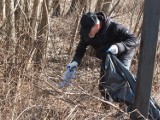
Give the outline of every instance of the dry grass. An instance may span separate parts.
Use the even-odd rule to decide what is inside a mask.
[[[71,85],[61,90],[58,85],[65,70],[66,66],[71,60],[74,53],[67,55],[71,39],[73,37],[75,22],[76,14],[68,17],[64,16],[56,17],[51,18],[51,23],[50,21],[51,29],[49,39],[47,47],[47,52],[46,57],[41,66],[42,70],[37,72],[31,67],[28,69],[23,69],[23,62],[21,67],[17,66],[13,66],[12,70],[8,77],[4,77],[4,72],[8,63],[6,63],[6,59],[12,54],[12,51],[9,52],[3,49],[4,36],[1,32],[0,37],[1,42],[0,47],[0,120],[129,120],[129,115],[125,112],[126,108],[124,104],[106,102],[104,105],[104,101],[98,90],[98,86],[100,66],[100,61],[95,58],[86,55],[83,60],[82,63],[77,70],[76,78],[73,80]],[[157,52],[157,56],[152,93],[156,100],[159,100],[159,96],[158,94],[160,90],[159,88],[160,84],[159,80],[160,76],[160,72],[159,68],[160,64],[160,48],[158,44]],[[115,17],[115,20],[125,24],[130,28],[133,28],[135,20],[131,25],[128,16],[132,17],[130,12],[123,16],[119,16]],[[138,51],[134,58],[131,68],[132,72],[136,74],[137,68],[137,59]],[[79,36],[77,36],[73,49],[74,51],[79,40]],[[21,68],[16,71],[14,71],[16,67]],[[128,6],[127,2],[124,6]],[[129,7],[124,9],[129,9],[131,6]],[[127,17],[127,22],[125,21]]]

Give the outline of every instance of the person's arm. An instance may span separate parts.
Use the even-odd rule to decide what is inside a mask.
[[[81,36],[81,38],[80,42],[79,42],[75,52],[75,54],[72,61],[74,61],[78,62],[79,65],[86,51],[86,49],[89,44],[88,40],[86,40],[87,38]]]
[[[118,54],[120,54],[131,50],[135,48],[139,45],[139,41],[137,39],[134,34],[131,33],[131,32],[121,25],[117,25],[117,31],[118,37],[117,37],[119,42],[117,43],[116,44],[118,48]]]
[[[68,85],[69,85],[69,84],[74,77],[75,77],[76,69],[78,65],[79,63],[80,65],[81,60],[83,57],[86,50],[86,48],[89,44],[87,41],[86,43],[84,38],[83,40],[82,37],[77,47],[75,55],[71,63],[70,62],[67,66],[66,72],[65,72],[61,82],[60,81],[59,87],[62,88]]]

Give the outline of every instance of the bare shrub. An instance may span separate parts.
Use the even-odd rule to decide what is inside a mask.
[[[98,89],[99,73],[99,63],[101,62],[94,57],[90,57],[89,49],[83,59],[82,63],[78,69],[76,77],[70,86],[61,90],[58,85],[65,70],[66,65],[72,60],[76,46],[79,41],[79,19],[84,12],[90,10],[94,11],[95,8],[91,7],[91,2],[83,4],[80,0],[76,2],[77,6],[76,10],[71,9],[67,12],[71,6],[71,1],[64,0],[62,4],[58,3],[62,1],[54,1],[36,0],[32,1],[26,0],[18,0],[14,5],[14,9],[10,13],[6,12],[6,20],[2,22],[0,17],[0,86],[0,120],[34,120],[81,120],[86,119],[95,120],[111,120],[113,119],[118,120],[123,119],[127,120],[129,117],[124,108],[117,103],[106,102],[105,106],[101,104],[105,102],[99,93]],[[142,9],[143,1],[133,0],[135,1],[123,0],[117,3],[116,0],[112,2],[112,8],[109,15],[115,20],[124,24],[139,36],[140,32],[142,17]],[[158,80],[160,75],[159,66],[159,45],[157,48],[157,58],[155,74],[154,89],[155,95],[159,88],[159,82]],[[132,68],[133,73],[136,73],[137,65],[138,49],[132,64]],[[8,17],[15,14],[14,22],[15,26],[11,26],[14,24],[7,24],[11,22]],[[64,5],[59,8],[68,8],[61,10],[59,14],[52,14],[56,11],[59,12],[57,8],[58,5]],[[8,32],[12,27],[14,27],[14,31],[10,37]],[[90,8],[85,6],[89,3]],[[9,0],[13,2],[15,0]],[[95,2],[97,1],[91,0]]]

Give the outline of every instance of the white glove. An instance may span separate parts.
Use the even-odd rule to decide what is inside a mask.
[[[59,86],[61,87],[61,88],[66,86],[69,85],[69,84],[71,81],[75,76],[76,70],[78,63],[75,61],[73,61],[73,62],[67,65],[67,69],[63,77],[62,81],[61,81]]]
[[[118,53],[118,49],[117,45],[112,45],[107,51],[107,52],[111,52],[113,54],[117,54]]]
[[[67,65],[67,68],[71,69],[69,70],[76,68],[78,64],[76,61],[75,61],[71,62],[71,63]]]

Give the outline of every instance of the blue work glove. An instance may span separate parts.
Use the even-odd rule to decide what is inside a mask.
[[[109,52],[113,54],[117,54],[118,53],[118,49],[117,45],[113,45],[105,52]]]
[[[61,87],[61,88],[66,86],[69,85],[69,84],[74,77],[75,77],[76,69],[78,65],[79,64],[75,61],[74,61],[69,64],[67,66],[66,72],[64,74],[62,81],[61,81],[59,86]]]

